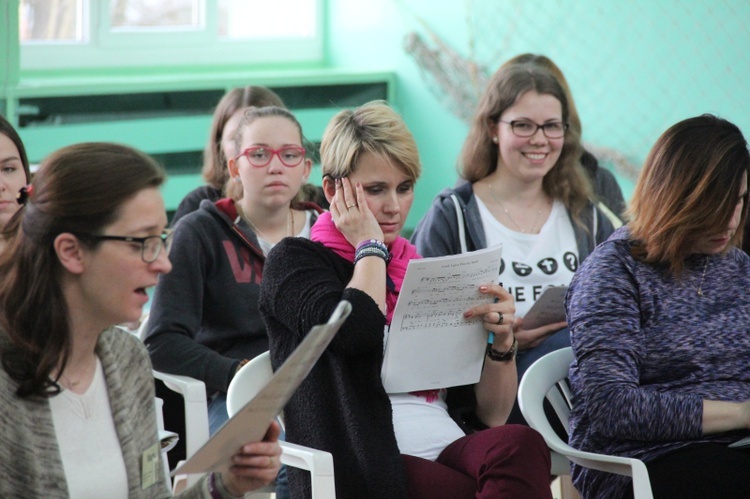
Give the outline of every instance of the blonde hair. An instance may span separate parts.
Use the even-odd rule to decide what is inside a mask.
[[[400,115],[383,101],[372,101],[355,109],[342,111],[332,118],[324,132],[320,149],[323,176],[338,178],[349,176],[356,168],[359,157],[368,152],[388,160],[411,180],[416,181],[422,171],[417,147],[413,137]]]
[[[742,176],[750,171],[750,158],[747,143],[739,128],[728,121],[708,114],[678,122],[661,135],[651,150],[641,170],[629,208],[631,238],[635,240],[633,255],[646,262],[666,264],[673,274],[679,275],[683,269],[685,259],[692,251],[697,237],[714,235],[728,224],[735,211],[741,189]],[[740,225],[727,247],[741,245],[747,209],[743,209]]]

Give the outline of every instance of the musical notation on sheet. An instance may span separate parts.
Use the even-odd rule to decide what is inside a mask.
[[[497,283],[502,251],[501,246],[470,253],[410,261],[387,336],[385,357],[383,365],[383,382],[387,391],[391,393],[453,386],[478,382],[487,338],[480,318],[465,319],[463,315],[468,309],[493,300],[493,296],[479,293],[479,285]]]

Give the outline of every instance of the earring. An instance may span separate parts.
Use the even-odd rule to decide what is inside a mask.
[[[237,182],[241,182],[241,180],[239,176],[235,177],[233,177],[233,181]]]
[[[497,136],[493,136],[492,139],[492,141],[496,144],[498,143],[498,139]]]

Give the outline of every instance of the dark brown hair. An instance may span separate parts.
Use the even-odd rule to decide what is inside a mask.
[[[679,275],[683,268],[685,258],[691,253],[696,237],[712,236],[725,230],[735,211],[742,187],[742,175],[750,172],[750,156],[746,140],[738,127],[728,121],[709,114],[680,121],[661,135],[651,150],[641,170],[629,208],[631,237],[636,241],[633,250],[633,255],[644,261],[666,264],[672,273]],[[728,247],[741,245],[747,205],[742,213],[739,227],[731,239]]]
[[[26,203],[9,221],[14,233],[0,260],[0,322],[11,344],[3,346],[1,357],[3,367],[10,377],[18,382],[17,396],[50,395],[59,392],[59,386],[49,378],[52,371],[59,367],[63,370],[70,352],[69,314],[59,282],[62,269],[53,246],[55,238],[61,233],[84,234],[97,234],[118,219],[123,204],[144,189],[161,185],[165,177],[163,170],[148,155],[126,146],[107,143],[84,143],[63,148],[53,153],[43,161],[32,182],[33,191]],[[96,243],[81,239],[82,244],[95,248]]]
[[[8,120],[1,115],[0,116],[0,134],[7,136],[14,144],[19,153],[26,179],[26,182],[29,183],[31,176],[29,163],[23,142],[17,132]]]

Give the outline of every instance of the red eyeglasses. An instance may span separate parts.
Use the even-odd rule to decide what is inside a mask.
[[[297,146],[289,146],[283,147],[277,150],[262,146],[254,146],[246,149],[234,159],[236,160],[245,155],[251,165],[255,167],[265,167],[270,163],[274,155],[278,156],[282,164],[287,167],[294,167],[299,165],[305,157],[305,148]]]

